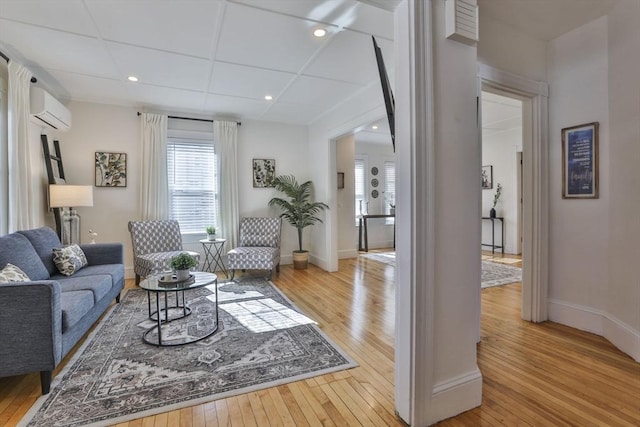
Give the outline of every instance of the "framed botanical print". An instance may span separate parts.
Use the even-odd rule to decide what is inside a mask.
[[[275,187],[275,159],[253,159],[253,188],[264,188]]]
[[[95,187],[127,187],[127,153],[99,152],[95,152]]]

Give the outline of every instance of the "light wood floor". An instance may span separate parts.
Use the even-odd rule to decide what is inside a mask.
[[[280,425],[371,426],[404,425],[394,414],[393,390],[394,324],[394,267],[361,258],[340,261],[340,272],[328,273],[312,266],[306,271],[293,270],[290,266],[283,266],[273,281],[301,310],[319,322],[320,327],[361,365],[356,368],[124,423],[118,426],[276,426]],[[553,323],[531,324],[520,320],[520,284],[486,288],[482,293],[482,339],[478,347],[478,362],[484,378],[482,406],[438,424],[444,426],[518,425],[545,426],[573,425],[578,426],[640,426],[640,366],[602,338]],[[14,426],[39,395],[39,375],[31,374],[0,379],[0,426]]]

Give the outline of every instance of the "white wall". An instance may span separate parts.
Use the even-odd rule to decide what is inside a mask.
[[[640,239],[640,175],[636,172],[640,159],[640,102],[640,88],[638,84],[640,43],[637,22],[640,18],[640,4],[634,0],[618,1],[609,15],[591,22],[552,41],[549,45],[549,74],[551,86],[550,109],[550,128],[552,145],[550,149],[551,182],[550,225],[550,297],[549,316],[552,320],[602,335],[640,362],[640,283],[635,266],[640,255],[637,243]],[[600,195],[598,199],[566,200],[561,199],[561,153],[560,128],[593,121],[600,122],[599,143],[599,179]]]
[[[392,144],[368,143],[364,141],[357,141],[355,148],[356,156],[364,156],[366,159],[365,178],[367,191],[366,203],[368,203],[368,214],[385,214],[385,204],[387,200],[384,193],[385,183],[384,165],[385,161],[395,161],[395,156],[393,150]],[[387,248],[393,248],[394,226],[393,220],[381,219],[369,219],[367,225],[368,233],[368,249]],[[375,177],[371,172],[372,167],[377,167],[379,171]],[[374,178],[378,180],[379,186],[374,188],[371,183]],[[371,194],[374,189],[378,191],[379,195],[376,199]],[[356,226],[354,233],[358,231]]]
[[[546,63],[546,43],[541,40],[536,39],[519,31],[508,24],[494,19],[484,13],[480,6],[479,15],[479,29],[478,62],[534,80],[546,81],[547,72]]]
[[[257,158],[276,159],[276,175],[285,175],[294,174],[299,183],[312,179],[307,162],[308,156],[307,131],[306,126],[300,126],[251,120],[243,120],[238,135],[238,183],[240,216],[277,216],[282,212],[276,208],[268,206],[269,199],[284,196],[272,188],[253,188],[252,175],[252,159]],[[282,231],[281,264],[292,264],[292,251],[298,249],[297,230],[284,220]],[[319,227],[316,225],[304,230],[303,241],[304,249],[310,250],[314,246],[310,228]],[[314,180],[314,201],[326,201],[319,194]]]
[[[605,290],[608,274],[607,254],[609,238],[608,232],[609,184],[609,145],[607,33],[607,17],[602,17],[554,40],[549,44],[550,122],[550,190],[549,299],[564,301],[600,310],[605,306]],[[567,127],[596,121],[600,123],[599,140],[600,169],[599,179],[601,191],[599,199],[562,199],[562,170],[561,129]],[[556,321],[556,311],[552,310],[549,317]]]
[[[493,189],[482,190],[482,217],[488,217],[492,205],[498,182],[503,186],[502,194],[496,207],[497,217],[504,217],[505,252],[511,254],[517,254],[517,240],[518,234],[517,225],[517,177],[518,171],[517,152],[522,150],[522,129],[518,128],[496,134],[483,136],[482,145],[482,165],[493,165]],[[492,240],[491,222],[485,219],[482,223],[482,243],[490,244]],[[502,245],[499,222],[495,223],[495,245]],[[492,250],[487,246],[483,246],[483,250]]]
[[[125,266],[128,278],[133,276],[131,240],[127,225],[128,221],[140,219],[139,208],[139,173],[141,161],[140,154],[140,124],[134,108],[71,101],[68,105],[72,115],[72,128],[67,132],[51,132],[50,142],[54,139],[59,139],[64,169],[67,183],[78,185],[94,185],[94,160],[96,151],[123,152],[127,154],[127,186],[123,188],[94,187],[94,207],[77,207],[81,219],[81,238],[83,243],[89,242],[88,229],[98,232],[97,242],[120,242],[124,244]],[[49,214],[49,223],[53,224],[53,215]]]
[[[355,220],[355,175],[354,171],[355,139],[354,135],[352,134],[340,138],[336,142],[336,167],[338,172],[344,173],[344,189],[337,189],[337,209],[338,243],[338,255],[340,259],[357,257],[358,253],[357,242],[357,231],[354,226]]]
[[[640,32],[637,25],[640,20],[640,3],[636,0],[622,0],[615,5],[609,16],[608,26],[609,106],[609,133],[611,144],[609,151],[609,187],[601,189],[609,193],[609,212],[608,281],[606,311],[609,315],[604,322],[604,336],[640,362],[640,277],[637,266],[640,255],[640,175],[638,168],[640,161],[640,85],[638,81],[640,74]]]

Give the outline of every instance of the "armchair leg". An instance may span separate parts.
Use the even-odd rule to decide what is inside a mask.
[[[231,271],[231,275],[230,280],[233,281],[235,276],[235,269],[232,269]]]
[[[136,286],[138,286],[140,282],[140,275],[136,274],[135,277],[135,282]]]
[[[116,303],[120,303],[121,293],[119,293],[116,297],[115,299]]]
[[[280,270],[280,264],[279,262],[276,266],[276,272],[278,272],[279,274]]]
[[[50,391],[50,387],[52,376],[52,371],[40,371],[41,386],[42,394],[44,395],[49,393]]]

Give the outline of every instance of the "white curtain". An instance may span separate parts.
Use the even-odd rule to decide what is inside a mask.
[[[237,244],[239,225],[238,190],[237,167],[237,142],[238,124],[234,122],[219,121],[215,120],[213,125],[214,131],[214,142],[218,160],[220,164],[218,169],[220,185],[219,193],[220,197],[220,213],[219,222],[222,236],[227,239],[227,249],[235,248]]]
[[[142,113],[141,117],[142,157],[141,198],[141,219],[150,220],[169,219],[169,214],[168,178],[167,171],[167,116],[158,114]]]
[[[8,68],[8,148],[7,152],[8,170],[8,212],[7,219],[9,232],[37,227],[39,220],[36,203],[37,199],[33,187],[31,156],[30,125],[29,121],[30,107],[30,81],[32,74],[29,70],[14,61],[10,61]]]

